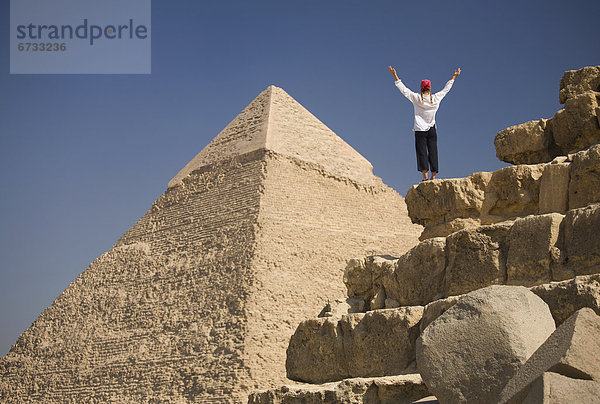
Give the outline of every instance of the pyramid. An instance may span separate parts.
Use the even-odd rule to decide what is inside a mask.
[[[403,198],[373,175],[371,164],[280,88],[269,86],[170,181],[166,190],[143,216],[109,251],[99,257],[52,303],[20,337],[0,363],[0,402],[246,402],[248,392],[285,383],[285,349],[298,321],[318,313],[327,300],[345,295],[341,280],[348,257],[385,253],[400,255],[416,244],[421,228],[410,223]]]

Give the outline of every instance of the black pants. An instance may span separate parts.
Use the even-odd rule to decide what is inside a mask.
[[[427,131],[415,131],[415,142],[417,161],[417,169],[419,172],[426,171],[438,172],[438,163],[437,140],[436,126],[435,125]]]

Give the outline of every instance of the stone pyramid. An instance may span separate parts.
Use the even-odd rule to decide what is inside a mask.
[[[410,223],[403,198],[372,174],[372,165],[281,89],[271,85],[244,109],[219,135],[171,180],[167,190],[129,231],[107,252],[95,260],[20,337],[0,363],[0,402],[246,402],[250,390],[275,386],[285,381],[285,349],[298,321],[316,315],[325,302],[345,293],[341,280],[347,257],[383,253],[400,255],[416,244],[421,227]]]

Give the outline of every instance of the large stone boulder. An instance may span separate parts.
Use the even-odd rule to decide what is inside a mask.
[[[497,158],[505,162],[513,164],[534,164],[548,162],[558,155],[553,142],[552,134],[547,126],[547,119],[541,119],[536,121],[531,121],[518,125],[512,126],[501,131],[495,137],[494,142]]]
[[[560,227],[564,216],[557,213],[542,215],[533,215],[517,219],[512,226],[508,235],[509,245],[506,265],[507,273],[507,284],[527,286],[551,282],[553,266],[561,264],[553,261],[552,257],[559,254],[557,244]]]
[[[521,403],[528,394],[533,382],[546,372],[554,372],[573,379],[600,381],[600,318],[591,308],[582,308],[563,323],[533,354],[517,371],[513,377],[507,384],[500,395],[500,402]],[[590,402],[586,400],[578,402]]]
[[[561,324],[578,310],[585,307],[591,308],[600,316],[600,274],[594,274],[595,275],[578,276],[572,279],[559,282],[554,282],[533,287],[530,290],[542,299],[549,307],[557,326]]]
[[[592,274],[600,272],[600,239],[599,235],[600,227],[600,203],[582,208],[571,210],[565,215],[564,224],[564,247],[567,258],[565,266],[568,271],[575,275],[583,275]]]
[[[581,208],[590,204],[600,202],[600,143],[586,150],[576,153],[573,157],[573,161],[571,165],[569,188],[569,209]]]
[[[537,296],[524,287],[518,286],[491,286],[470,293],[460,298],[455,304],[423,330],[417,341],[416,354],[418,369],[430,391],[436,396],[441,403],[484,403],[497,401],[498,395],[506,383],[514,374],[519,365],[525,362],[555,329],[554,322],[547,305]]]
[[[482,223],[493,223],[511,218],[521,217],[538,213],[540,181],[546,164],[538,164],[536,165],[522,165],[505,167],[494,172],[485,190],[485,195],[481,210]]]
[[[508,249],[507,237],[513,222],[500,223],[461,230],[447,237],[447,244],[448,264],[446,268],[445,283],[445,296],[463,294],[487,286],[495,284],[504,284],[506,275],[506,260]]]
[[[394,309],[377,310],[364,313],[353,313],[340,318],[324,318],[312,319],[301,322],[289,343],[286,363],[287,377],[293,380],[314,383],[320,383],[345,379],[351,377],[365,377],[395,375],[408,372],[414,366],[415,342],[419,334],[419,324],[423,311],[421,305]]]
[[[405,375],[381,377],[377,378],[354,378],[341,381],[317,385],[290,385],[275,389],[255,392],[249,395],[248,404],[352,404],[356,403],[375,404],[409,404],[429,395],[427,388],[418,374],[409,374]]]
[[[600,93],[596,93],[591,91],[576,95],[566,100],[564,109],[559,110],[554,116],[548,124],[553,135],[554,142],[563,153],[578,149],[582,149],[590,146],[596,143],[600,142],[600,129],[597,112],[598,106],[598,97]]]
[[[590,91],[600,92],[600,66],[587,66],[577,70],[566,71],[563,76],[560,82],[559,99],[560,103],[564,104],[568,99],[573,98],[582,93]]]

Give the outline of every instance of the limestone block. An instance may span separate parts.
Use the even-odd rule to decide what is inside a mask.
[[[351,298],[346,299],[336,299],[332,302],[328,301],[324,307],[319,314],[318,317],[340,317],[354,311],[352,311],[352,306],[349,302]]]
[[[492,223],[511,218],[521,217],[538,213],[540,181],[546,164],[538,164],[536,165],[522,165],[505,167],[494,172],[485,190],[484,202],[481,209],[482,223]]]
[[[510,403],[539,404],[585,403],[596,404],[600,402],[600,383],[595,381],[575,379],[571,378],[552,372],[546,372],[532,383],[526,396],[523,401],[511,400]]]
[[[575,96],[566,100],[564,109],[559,110],[554,116],[549,124],[555,143],[562,152],[568,152],[572,150],[588,147],[600,141],[600,128],[596,111],[598,107],[598,97],[600,94],[590,91]]]
[[[408,404],[429,395],[427,388],[418,374],[406,374],[406,375],[371,378],[354,378],[341,381],[317,385],[289,385],[274,389],[251,393],[247,404],[292,404],[296,403],[315,404],[343,404],[354,403],[383,404]]]
[[[573,98],[579,94],[589,91],[593,91],[600,92],[600,66],[587,66],[577,70],[566,71],[563,76],[560,82],[559,100],[561,104],[565,104],[568,98]]]
[[[513,377],[506,385],[500,395],[500,402],[521,402],[527,395],[532,383],[546,372],[554,372],[573,379],[578,379],[600,381],[600,323],[600,318],[591,308],[583,308],[576,312],[552,333],[548,338],[517,371]]]
[[[520,286],[504,286],[494,285],[468,294],[462,297],[442,315],[426,327],[417,341],[416,352],[418,370],[429,389],[441,402],[482,403],[496,402],[498,394],[514,374],[519,365],[525,362],[555,329],[553,320],[547,305],[538,297],[527,289]]]
[[[509,221],[500,223],[461,230],[447,237],[447,244],[448,264],[446,268],[445,287],[445,295],[447,296],[463,294],[493,284],[505,284],[506,260],[508,249],[508,234],[513,222]]]
[[[360,259],[353,259],[349,260],[344,272],[343,281],[346,286],[349,297],[359,297],[370,304],[367,309],[383,308],[386,297],[384,292],[380,290],[392,282],[393,274],[396,266],[397,258],[387,255],[370,256]],[[378,307],[370,307],[373,304]]]
[[[569,280],[541,285],[533,287],[530,290],[541,298],[549,307],[557,326],[561,324],[574,313],[581,308],[588,307],[592,309],[600,316],[600,274],[578,276]]]
[[[426,304],[444,296],[444,274],[446,265],[445,238],[440,237],[422,241],[398,259],[393,276],[384,286],[388,297],[397,301],[401,306],[420,305]]]
[[[528,286],[550,282],[552,277],[551,270],[552,261],[551,256],[552,248],[556,246],[559,234],[560,225],[564,216],[558,213],[552,213],[544,215],[533,215],[517,219],[511,228],[508,237],[508,253],[506,266],[507,272],[507,284]]]
[[[586,150],[577,153],[573,156],[573,160],[571,167],[569,189],[569,209],[581,208],[590,204],[600,202],[600,144],[593,146]]]
[[[339,380],[350,377],[362,377],[396,375],[404,372],[414,364],[415,341],[419,333],[419,324],[423,311],[423,307],[414,306],[394,309],[377,310],[364,313],[353,313],[334,321],[329,318],[307,320],[301,323],[289,342],[286,365],[287,377],[292,380],[317,383]]]
[[[582,208],[571,210],[566,214],[564,221],[564,249],[567,256],[566,269],[576,275],[582,275],[600,273],[600,239],[599,235],[600,227],[600,203]]]
[[[457,218],[479,217],[484,195],[484,191],[491,176],[487,171],[473,174],[466,178],[434,180],[419,183],[410,188],[405,199],[407,205],[409,216],[413,222],[426,226],[444,222]]]
[[[360,296],[371,296],[373,287],[372,282],[372,276],[371,269],[367,264],[365,259],[350,259],[344,271],[343,281],[347,289],[347,293],[349,297]]]
[[[555,157],[550,150],[553,142],[551,132],[546,126],[547,119],[541,119],[537,121],[531,121],[518,125],[512,126],[501,131],[497,134],[494,140],[497,158],[505,162],[513,164],[533,164],[547,162],[551,161]]]
[[[458,296],[452,296],[442,299],[437,300],[426,305],[424,309],[422,318],[420,324],[420,328],[421,334],[424,329],[447,310],[455,304],[463,295]]]
[[[344,349],[342,338],[341,329],[338,325],[339,319],[331,318],[318,318],[303,321],[299,324],[289,343],[287,350],[286,370],[288,379],[317,383],[334,380],[340,380],[349,376],[344,356]],[[361,314],[357,313],[348,316],[358,316]]]
[[[481,220],[478,218],[458,218],[449,220],[448,222],[443,222],[435,224],[431,224],[424,228],[419,238],[420,241],[436,237],[445,237],[457,231],[461,230],[465,228],[469,228],[476,227],[481,225]]]
[[[539,205],[539,213],[542,214],[556,212],[561,213],[565,213],[568,208],[569,187],[570,173],[570,163],[555,163],[545,166],[540,182]]]

